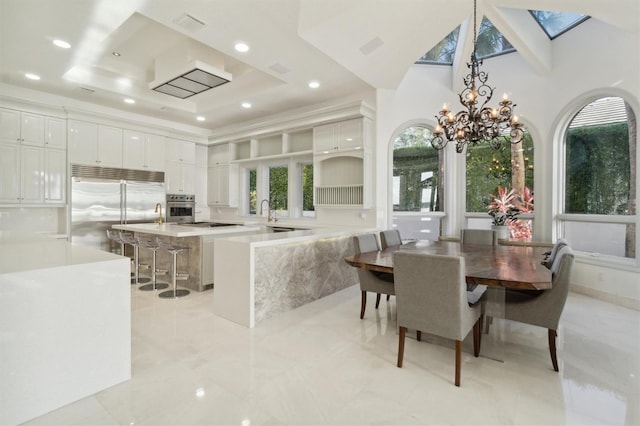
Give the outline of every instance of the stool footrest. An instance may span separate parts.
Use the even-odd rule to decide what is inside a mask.
[[[189,278],[189,274],[187,273],[177,273],[176,275],[176,279],[179,280],[188,280]]]

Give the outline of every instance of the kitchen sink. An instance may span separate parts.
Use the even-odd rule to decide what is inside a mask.
[[[191,224],[184,224],[188,226],[203,227],[209,227],[230,226],[237,226],[234,224],[225,223],[213,222],[195,222]]]

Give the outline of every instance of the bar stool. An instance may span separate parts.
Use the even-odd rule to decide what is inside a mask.
[[[121,236],[119,231],[112,229],[107,229],[106,232],[108,239],[109,239],[119,244],[120,244],[120,255],[124,256],[124,246],[125,244]]]
[[[130,283],[136,285],[142,283],[147,283],[152,280],[149,278],[139,278],[139,248],[140,244],[138,239],[133,233],[129,233],[121,232],[120,235],[124,243],[133,246],[134,250],[134,271],[133,276]]]
[[[170,286],[166,283],[157,283],[156,276],[157,271],[156,268],[156,257],[157,251],[161,246],[157,239],[153,237],[147,237],[139,236],[138,239],[139,243],[144,247],[152,251],[151,279],[151,283],[140,286],[138,290],[145,291],[152,291],[165,289]]]
[[[189,294],[191,291],[184,289],[177,289],[177,254],[184,250],[188,250],[190,247],[186,247],[168,244],[163,244],[161,241],[161,246],[165,249],[172,254],[173,259],[172,272],[172,281],[173,289],[162,292],[157,295],[161,298],[176,298],[183,297]]]

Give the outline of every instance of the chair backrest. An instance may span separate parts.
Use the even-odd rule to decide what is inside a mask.
[[[570,247],[567,245],[560,248],[551,268],[552,276],[552,289],[544,291],[538,296],[527,302],[515,303],[510,303],[506,304],[505,318],[527,323],[554,330],[557,330],[560,318],[564,308],[569,290],[570,284],[571,273],[574,261],[574,253]]]
[[[568,244],[567,240],[563,238],[559,239],[558,239],[552,248],[550,253],[546,260],[547,265],[552,266],[557,255],[559,251],[563,246],[567,246]]]
[[[468,323],[474,324],[475,320],[467,301],[464,257],[437,255],[425,253],[404,251],[400,250],[394,254],[393,261],[397,311],[397,325],[406,327],[456,340],[463,340],[469,330]]]
[[[381,244],[381,248],[384,249],[391,246],[395,246],[403,244],[402,243],[399,231],[396,229],[391,229],[389,230],[381,231],[380,236]]]
[[[356,254],[361,253],[376,251],[380,250],[378,243],[377,238],[375,234],[363,234],[361,235],[357,235],[353,237],[355,249]]]
[[[460,244],[470,244],[493,245],[497,245],[498,241],[495,234],[495,231],[491,230],[477,229],[461,229]]]

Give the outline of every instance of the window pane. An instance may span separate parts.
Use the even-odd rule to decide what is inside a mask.
[[[305,164],[302,168],[302,177],[303,211],[303,217],[315,217],[314,209],[315,210],[313,202],[313,164]]]
[[[286,166],[269,167],[269,198],[272,211],[273,210],[279,210],[286,211],[288,208],[287,204],[288,200],[288,167]]]
[[[416,63],[427,63],[452,64],[456,49],[460,26],[459,26],[450,33],[428,52],[419,59]]]
[[[403,240],[413,239],[418,240],[429,240],[436,241],[439,239],[441,231],[441,219],[438,217],[430,217],[415,215],[406,215],[393,215],[393,227],[399,231]]]
[[[502,33],[485,17],[483,18],[478,31],[476,49],[478,59],[494,56],[515,51],[515,49]]]
[[[443,181],[442,152],[435,149],[431,146],[430,141],[433,135],[430,129],[417,126],[408,128],[398,136],[394,142],[393,161],[393,211],[442,211]]]
[[[257,177],[256,169],[249,169],[248,172],[248,176],[249,182],[248,186],[249,190],[248,194],[249,196],[249,214],[256,215],[257,195],[257,181],[256,177]]]
[[[566,13],[550,11],[529,10],[531,14],[551,40],[588,19],[590,16],[576,13]]]
[[[622,257],[634,257],[634,253],[630,252],[625,249],[627,243],[625,239],[630,238],[635,239],[635,225],[585,222],[578,222],[564,221],[564,237],[570,242],[572,247],[576,250],[607,255]]]
[[[496,151],[486,144],[481,144],[474,146],[468,146],[466,150],[466,206],[467,212],[487,212],[487,206],[491,200],[489,194],[496,194],[498,186],[509,189],[514,188],[518,194],[522,195],[525,187],[533,191],[534,169],[533,143],[529,133],[525,132],[522,144],[511,145],[509,142],[503,143],[502,148]]]
[[[621,215],[635,214],[631,211],[630,188],[630,162],[629,129],[623,100],[619,98],[603,98],[589,104],[578,113],[567,131],[566,140],[566,178],[565,213]]]

